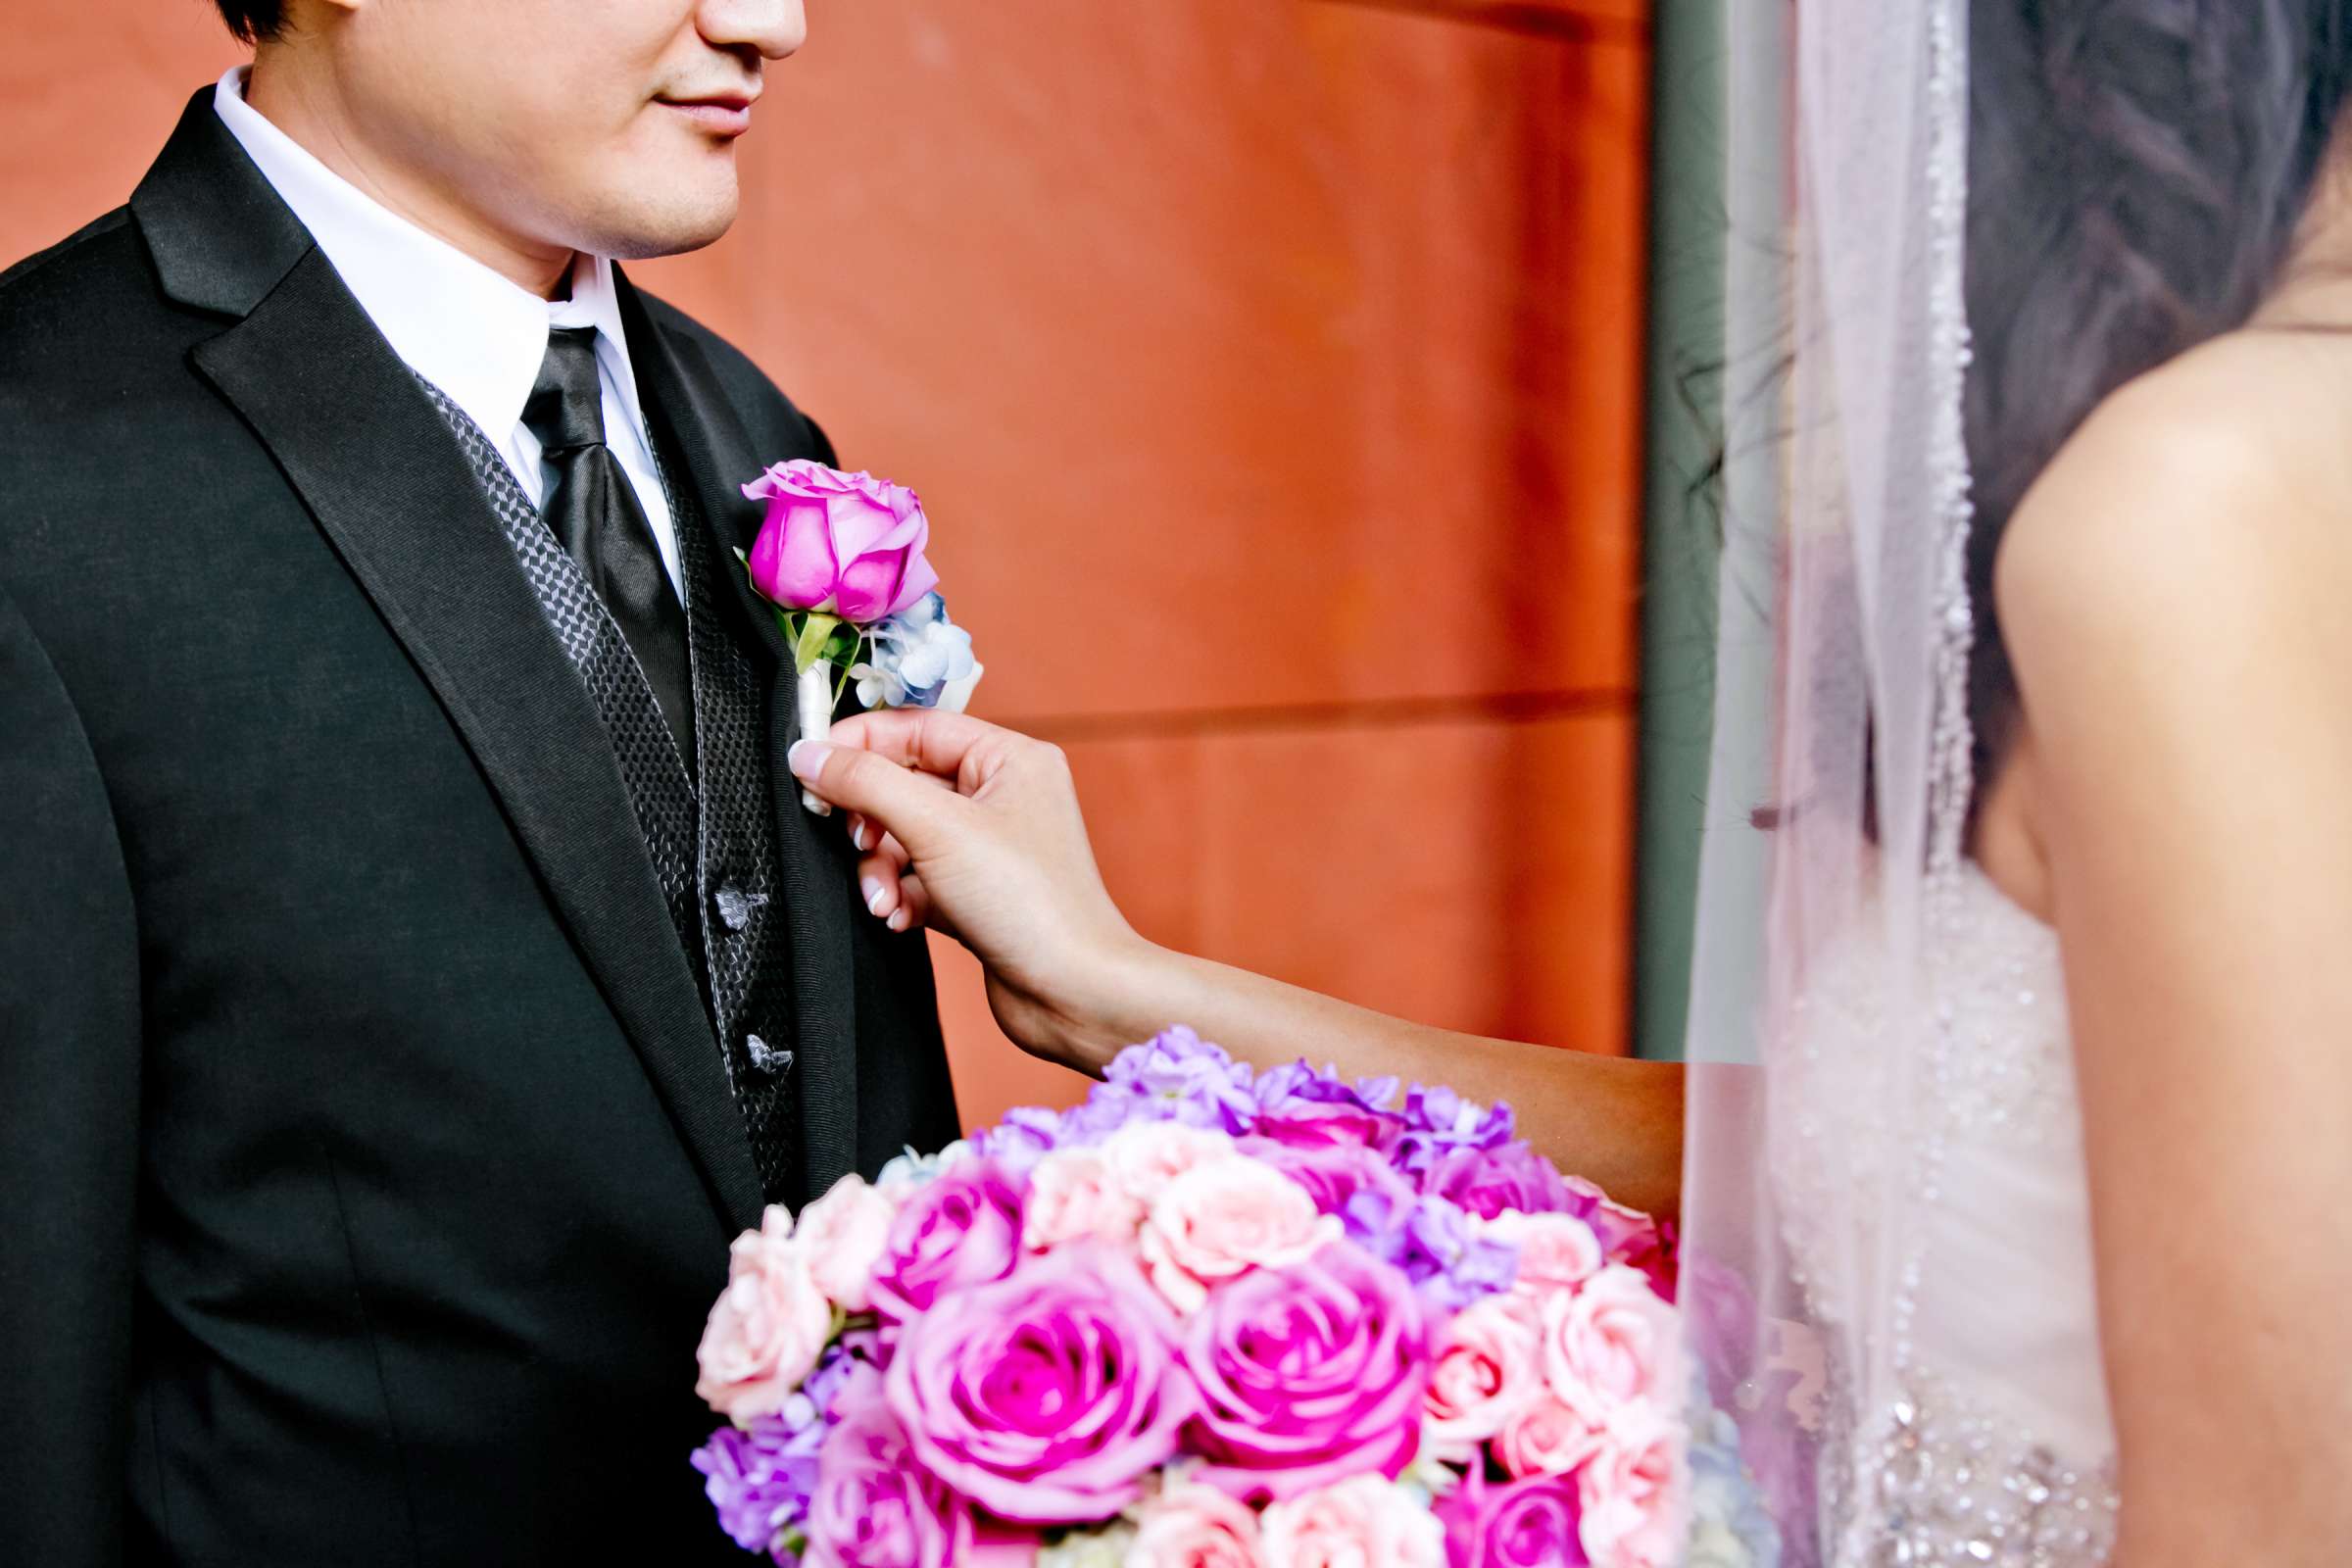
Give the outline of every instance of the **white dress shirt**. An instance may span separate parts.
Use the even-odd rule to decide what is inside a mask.
[[[574,264],[568,300],[544,300],[389,210],[331,171],[245,101],[245,66],[223,75],[214,94],[216,111],[266,178],[299,219],[394,353],[467,414],[494,444],[534,505],[543,503],[551,481],[538,439],[522,422],[523,412],[545,357],[552,327],[595,326],[607,443],[624,472],[651,526],[674,591],[680,581],[675,531],[644,423],[609,258],[579,255]]]

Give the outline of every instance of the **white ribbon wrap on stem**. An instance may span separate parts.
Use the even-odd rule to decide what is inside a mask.
[[[823,742],[829,737],[834,700],[834,667],[830,662],[820,662],[799,674],[796,687],[799,735],[805,741]],[[831,814],[831,807],[804,787],[801,796],[805,808],[813,814],[824,816]]]

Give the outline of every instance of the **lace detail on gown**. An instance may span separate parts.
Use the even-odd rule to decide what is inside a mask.
[[[2009,1565],[2013,1568],[2092,1568],[2108,1559],[2114,1537],[2113,1432],[2100,1366],[2082,1130],[2056,938],[1969,866],[1956,882],[1952,926],[1936,944],[1937,1045],[1917,1084],[1892,1083],[1882,1051],[1890,965],[1864,941],[1826,953],[1775,1051],[1770,1094],[1795,1136],[1778,1141],[1772,1162],[1787,1244],[1809,1311],[1833,1345],[1847,1343],[1868,1305],[1892,1299],[1892,1336],[1869,1409],[1841,1397],[1828,1402],[1852,1428],[1823,1435],[1824,1491],[1833,1527],[1825,1555],[1836,1568]],[[1889,1114],[1898,1094],[1916,1098],[1910,1114]],[[1832,1378],[1852,1387],[1851,1368],[1832,1367]]]

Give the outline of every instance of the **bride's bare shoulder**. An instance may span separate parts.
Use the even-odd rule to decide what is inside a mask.
[[[2208,642],[2231,643],[2277,614],[2315,631],[2307,613],[2318,607],[2352,659],[2352,335],[2250,331],[2224,336],[2129,384],[2096,409],[2026,497],[2001,540],[1995,582],[2001,622],[2029,688],[2054,654],[2070,658],[2085,644],[2160,647],[2179,657]]]

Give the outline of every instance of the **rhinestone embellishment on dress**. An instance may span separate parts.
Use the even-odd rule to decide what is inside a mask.
[[[1888,1410],[1888,1428],[1871,1469],[1877,1470],[1879,1528],[1873,1539],[1873,1568],[1960,1568],[1966,1564],[1996,1568],[2098,1568],[2112,1551],[2119,1499],[2109,1466],[2087,1474],[2072,1468],[2031,1434],[1998,1421],[1927,1379]]]

